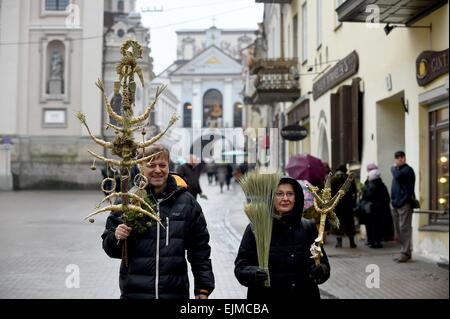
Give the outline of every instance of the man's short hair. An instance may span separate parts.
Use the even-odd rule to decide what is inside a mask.
[[[403,151],[397,151],[396,153],[395,151],[394,158],[396,159],[402,157],[404,158],[405,156],[405,152]]]
[[[152,145],[144,149],[144,157],[150,156],[154,154],[159,153],[156,157],[152,158],[155,159],[162,158],[168,160],[166,161],[170,162],[170,153],[169,151],[164,145],[160,144],[152,144]]]

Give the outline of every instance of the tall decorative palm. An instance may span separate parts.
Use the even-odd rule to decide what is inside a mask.
[[[111,120],[115,120],[117,126],[107,122],[106,127],[115,130],[115,138],[111,143],[93,136],[86,122],[86,116],[80,112],[76,115],[80,121],[86,128],[93,141],[104,148],[111,150],[111,153],[121,159],[110,159],[87,150],[95,158],[92,169],[95,169],[95,160],[104,161],[107,167],[106,171],[112,171],[120,176],[120,192],[115,192],[116,179],[107,176],[102,182],[101,186],[103,191],[109,194],[97,206],[98,210],[86,217],[90,222],[94,222],[94,216],[104,212],[121,212],[124,223],[131,227],[142,227],[141,223],[146,216],[160,223],[159,216],[145,200],[145,188],[148,183],[147,178],[141,173],[137,174],[133,181],[135,186],[129,191],[129,183],[133,166],[139,165],[142,173],[144,164],[149,161],[156,155],[144,156],[144,149],[159,140],[178,119],[176,115],[172,116],[165,130],[148,140],[145,139],[149,116],[165,87],[158,88],[154,99],[148,106],[143,114],[139,116],[134,116],[135,96],[136,90],[135,73],[139,78],[141,83],[144,88],[143,73],[136,60],[142,57],[143,49],[137,41],[129,40],[122,45],[120,51],[122,58],[116,67],[117,79],[114,84],[114,96],[121,94],[121,115],[117,114],[112,108],[105,93],[103,82],[99,79],[96,84],[102,93],[106,110]],[[138,129],[142,131],[143,142],[135,142],[134,133]],[[127,266],[126,241],[123,245],[122,256]],[[121,204],[111,205],[111,199],[121,198]],[[99,208],[106,201],[110,201],[110,206]],[[110,188],[105,188],[108,183],[112,184]],[[142,156],[139,156],[139,149],[142,149]]]
[[[327,217],[329,218],[330,222],[334,227],[339,228],[340,224],[339,220],[334,211],[336,207],[345,194],[349,189],[353,180],[353,174],[349,174],[349,175],[344,183],[338,191],[332,198],[331,193],[331,182],[332,174],[330,173],[326,179],[324,188],[319,193],[319,188],[308,184],[307,187],[314,197],[314,208],[315,212],[320,218],[318,236],[312,245],[310,250],[316,265],[320,264],[320,259],[323,255],[322,251],[324,230]]]
[[[274,198],[277,187],[281,177],[279,172],[271,174],[262,174],[257,171],[253,171],[241,178],[239,182],[246,196],[248,203],[245,205],[244,210],[252,225],[252,229],[255,236],[259,267],[263,269],[267,273],[268,277],[264,286],[270,286],[270,280],[268,263],[269,259],[269,254],[272,231],[274,207]]]

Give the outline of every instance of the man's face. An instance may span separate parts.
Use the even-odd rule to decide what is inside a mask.
[[[400,166],[406,163],[406,158],[404,157],[400,157],[402,156],[395,158],[394,163],[395,161],[396,166]]]
[[[144,174],[148,179],[149,183],[154,187],[159,189],[165,186],[168,178],[169,170],[169,164],[167,159],[163,157],[159,157],[154,159],[146,164],[144,170]]]

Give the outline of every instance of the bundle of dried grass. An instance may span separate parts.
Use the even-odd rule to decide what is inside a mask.
[[[266,286],[270,286],[270,281],[268,265],[270,245],[272,233],[272,229],[274,205],[274,198],[275,192],[281,177],[279,172],[272,174],[262,174],[257,171],[252,171],[244,177],[240,179],[240,184],[246,196],[248,203],[245,205],[244,210],[252,225],[252,229],[255,236],[259,267],[268,273],[268,278],[265,283]]]

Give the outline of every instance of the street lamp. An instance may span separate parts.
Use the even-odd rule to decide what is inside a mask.
[[[431,24],[428,26],[410,26],[396,25],[392,25],[389,23],[388,22],[384,28],[384,31],[387,37],[394,28],[426,28],[431,30],[432,29],[432,25]]]

